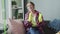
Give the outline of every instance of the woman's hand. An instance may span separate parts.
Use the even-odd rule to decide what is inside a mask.
[[[27,31],[29,31],[29,28],[27,28]]]

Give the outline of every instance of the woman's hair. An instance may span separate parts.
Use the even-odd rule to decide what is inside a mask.
[[[36,5],[32,2],[29,2],[26,4],[30,3],[34,6]]]

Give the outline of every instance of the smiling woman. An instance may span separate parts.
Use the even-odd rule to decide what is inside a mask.
[[[44,26],[45,23],[44,22],[43,15],[42,15],[40,11],[39,13],[36,9],[35,11],[35,4],[32,2],[28,2],[27,4],[27,8],[28,12],[25,14],[25,18],[24,25],[26,29],[27,33],[26,31],[26,34],[30,33],[33,34],[44,34],[44,32],[42,26]]]

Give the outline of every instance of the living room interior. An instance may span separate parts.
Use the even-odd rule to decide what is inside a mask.
[[[60,34],[60,0],[0,0],[0,34],[13,34],[13,33],[17,34],[17,33],[18,32],[20,32],[18,34],[26,34],[25,33],[25,31],[23,23],[24,21],[25,15],[27,12],[28,11],[26,7],[26,4],[31,1],[32,2],[35,4],[35,9],[42,13],[43,14],[44,22],[46,23],[43,29],[45,33],[46,34],[58,34],[56,33]],[[18,31],[16,33],[15,29],[16,30]],[[20,30],[18,30],[18,29],[19,29]],[[12,31],[12,32],[11,33],[11,31]]]

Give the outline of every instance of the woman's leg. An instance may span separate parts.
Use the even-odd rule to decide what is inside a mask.
[[[39,30],[31,27],[28,32],[28,34],[40,34]]]

